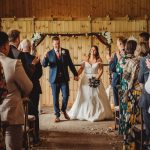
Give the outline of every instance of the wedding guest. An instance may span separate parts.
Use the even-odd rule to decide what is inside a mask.
[[[142,110],[143,117],[146,129],[146,137],[147,135],[146,142],[147,143],[149,150],[150,148],[150,113],[149,115],[148,110],[150,106],[150,94],[147,93],[145,89],[144,87],[142,93],[139,104]],[[138,78],[139,82],[143,84],[144,86],[147,80],[149,75],[149,68],[147,66],[146,62],[147,58],[148,60],[150,59],[150,55],[148,55],[146,56],[142,58],[141,57],[140,64],[140,68]],[[149,49],[150,47],[150,37],[149,39]]]
[[[126,40],[126,38],[121,36],[117,38],[117,48],[118,48],[115,53],[113,58],[111,58],[111,57],[107,55],[106,57],[109,63],[109,67],[110,71],[112,74],[112,83],[111,83],[113,88],[114,102],[115,106],[118,106],[119,104],[118,91],[118,87],[117,87],[120,83],[121,74],[119,72],[118,74],[118,69],[116,68],[119,68],[118,63],[120,61],[122,61],[122,59],[124,56],[124,52]]]
[[[24,113],[22,101],[22,92],[24,96],[28,96],[29,95],[31,91],[33,86],[32,83],[27,76],[20,61],[16,59],[12,59],[8,57],[7,57],[9,53],[9,46],[8,35],[4,32],[0,32],[0,63],[1,63],[4,70],[4,74],[6,82],[7,89],[8,91],[7,95],[5,99],[3,99],[1,106],[0,104],[1,119],[3,126],[5,130],[5,137],[6,149],[9,150],[20,150],[22,149],[23,135],[22,126],[24,123]]]
[[[15,29],[10,29],[7,34],[8,34],[9,40],[10,49],[9,52],[8,57],[12,58],[13,59],[20,59],[24,68],[25,71],[29,78],[30,78],[30,77],[32,73],[30,72],[32,72],[28,67],[26,63],[25,58],[23,54],[19,49],[18,51],[18,47],[20,43],[20,31]]]
[[[149,33],[147,32],[141,32],[139,35],[139,43],[144,42],[147,44],[148,47],[149,36],[150,37]]]
[[[38,110],[40,94],[42,93],[41,87],[39,79],[41,78],[42,74],[42,65],[41,65],[39,57],[34,56],[30,54],[31,50],[31,43],[28,39],[24,39],[20,44],[20,46],[25,57],[26,63],[28,66],[29,68],[31,64],[34,64],[35,66],[31,79],[31,80],[33,84],[33,88],[32,93],[29,97],[30,101],[29,103],[29,107],[28,111],[29,110],[28,114],[30,115],[34,115],[35,117],[35,135],[33,135],[33,144],[38,144],[40,142],[39,131],[39,114]]]
[[[139,58],[140,60],[141,57],[145,57],[146,56],[150,53],[149,48],[149,46],[144,42],[140,42],[140,43],[137,47],[137,48],[135,52],[135,56]]]
[[[135,114],[137,107],[136,108],[137,99],[131,94],[133,90],[141,90],[140,85],[138,86],[137,87],[138,83],[137,77],[138,79],[139,65],[139,59],[133,55],[136,49],[137,43],[135,40],[129,40],[128,42],[127,40],[126,49],[125,47],[126,58],[122,76],[121,85],[122,93],[120,97],[120,116],[119,133],[120,133],[124,135],[124,141],[127,142],[130,135],[131,127],[132,123],[134,123],[131,117],[132,116],[137,114]],[[131,111],[134,110],[134,112]],[[129,108],[130,107],[132,108]]]

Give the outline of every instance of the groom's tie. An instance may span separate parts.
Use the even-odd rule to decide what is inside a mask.
[[[56,52],[56,54],[58,59],[60,59],[60,54],[58,49]]]

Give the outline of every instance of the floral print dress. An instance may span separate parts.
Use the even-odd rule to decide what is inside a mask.
[[[124,135],[125,139],[123,140],[127,141],[128,136],[131,132],[130,131],[132,130],[130,130],[133,124],[134,125],[136,121],[136,117],[139,113],[139,111],[137,93],[135,93],[135,91],[139,91],[141,90],[137,79],[138,78],[139,66],[139,59],[134,57],[133,55],[127,55],[126,58],[126,63],[124,67],[122,77],[121,84],[120,101],[120,118],[119,129],[119,133]]]

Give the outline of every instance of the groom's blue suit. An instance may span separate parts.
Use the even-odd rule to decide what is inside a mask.
[[[53,98],[53,102],[54,106],[55,114],[57,117],[60,117],[59,100],[59,96],[60,90],[61,88],[63,98],[61,111],[64,112],[66,111],[68,101],[69,93],[69,86],[68,82],[69,80],[68,65],[74,76],[78,76],[77,72],[73,64],[68,50],[66,49],[61,48],[61,57],[59,58],[58,59],[56,53],[54,49],[50,50],[47,54],[47,57],[44,58],[42,64],[45,67],[49,66],[50,67],[49,74],[49,81],[51,85],[52,89]]]

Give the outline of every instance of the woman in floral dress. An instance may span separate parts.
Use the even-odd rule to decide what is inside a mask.
[[[126,143],[127,141],[127,139],[130,132],[131,125],[135,123],[135,117],[138,110],[137,105],[138,102],[137,101],[136,97],[134,97],[134,95],[133,91],[138,90],[139,90],[139,85],[137,80],[139,69],[139,59],[136,57],[134,55],[135,49],[136,51],[137,42],[133,40],[129,40],[126,45],[126,51],[125,49],[126,55],[125,64],[124,66],[121,83],[121,87],[120,104],[120,120],[119,129],[119,133],[124,135],[124,139]]]

